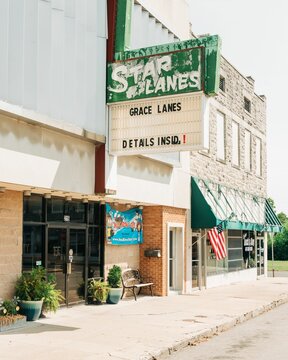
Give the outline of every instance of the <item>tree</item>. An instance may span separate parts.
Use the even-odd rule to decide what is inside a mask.
[[[277,215],[279,219],[283,226],[283,229],[281,233],[277,233],[274,237],[273,239],[274,255],[274,260],[288,260],[288,219],[287,215],[283,212],[281,212],[277,214]],[[273,240],[269,239],[268,244],[268,259],[271,260],[272,258],[272,241]],[[275,204],[273,200],[274,199],[269,198],[268,201],[270,205],[273,209],[275,212]]]
[[[287,221],[288,223],[288,218],[286,214],[282,212],[281,212],[278,214],[277,215],[279,219],[283,226]]]

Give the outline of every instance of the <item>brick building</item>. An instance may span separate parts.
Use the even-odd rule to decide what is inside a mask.
[[[143,275],[152,278],[155,285],[155,294],[163,296],[175,293],[190,293],[196,288],[252,278],[265,272],[266,262],[262,263],[262,253],[266,251],[267,231],[279,231],[280,225],[266,202],[266,129],[265,98],[254,94],[253,79],[244,77],[222,56],[219,73],[219,41],[217,36],[195,39],[190,32],[187,0],[171,0],[168,8],[167,1],[131,0],[88,1],[74,2],[37,0],[30,2],[20,1],[1,3],[0,20],[2,25],[0,50],[0,298],[12,296],[16,278],[22,272],[41,265],[56,276],[59,287],[65,296],[67,305],[79,302],[79,288],[90,276],[105,277],[112,264],[140,269]],[[157,105],[169,110],[171,123],[166,126],[167,136],[158,135],[166,148],[146,153],[119,153],[111,151],[112,105],[106,106],[106,69],[108,60],[108,72],[120,62],[137,58],[158,59],[156,72],[169,70],[167,52],[180,63],[182,54],[188,54],[187,60],[199,67],[188,74],[166,79],[171,89],[185,90],[188,86],[197,90],[194,94],[171,91],[154,99],[130,99],[125,103],[148,113]],[[107,204],[118,217],[132,207],[143,220],[143,243],[112,244],[108,237]],[[202,143],[192,151],[176,147],[181,135],[169,134],[169,130],[181,117],[183,110],[196,114],[204,123],[193,128]],[[207,238],[207,230],[228,218],[231,223],[224,225],[228,257],[217,264]],[[230,199],[213,202],[207,195],[207,188],[216,198],[219,194]],[[132,117],[143,121],[136,131],[144,129],[147,116]],[[254,267],[251,260],[248,267],[245,246],[249,248],[248,260],[254,254]],[[67,266],[73,250],[72,272],[68,273]],[[246,197],[252,212],[247,210],[240,200]],[[202,67],[214,74],[205,80]],[[147,250],[157,250],[158,256],[147,256]],[[140,62],[130,78],[136,79]],[[146,67],[145,77],[151,76],[151,68]],[[160,82],[157,89],[162,91],[165,86]],[[151,131],[154,119],[145,130]],[[212,48],[214,58],[207,60]],[[225,209],[220,215],[220,202]],[[186,133],[181,139],[186,143]]]

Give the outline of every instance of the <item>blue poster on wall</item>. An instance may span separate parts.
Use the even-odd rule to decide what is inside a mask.
[[[122,212],[112,208],[109,204],[106,204],[106,234],[108,243],[114,245],[122,245],[143,244],[143,232],[142,213],[142,209],[136,208],[130,209]]]

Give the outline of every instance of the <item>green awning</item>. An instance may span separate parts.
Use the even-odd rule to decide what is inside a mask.
[[[212,228],[220,223],[222,223],[224,229],[232,229],[261,231],[274,232],[280,232],[282,229],[282,225],[277,216],[271,207],[267,199],[247,193],[215,183],[209,181],[196,178],[191,178],[191,228],[202,229]]]

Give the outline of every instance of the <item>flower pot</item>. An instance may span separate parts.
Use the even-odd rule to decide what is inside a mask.
[[[122,288],[109,288],[109,291],[107,301],[108,304],[117,304],[119,301],[121,297],[122,293]]]
[[[19,301],[20,311],[21,314],[26,316],[27,317],[27,321],[33,321],[38,320],[41,313],[43,302],[43,300],[39,300],[41,301]]]

